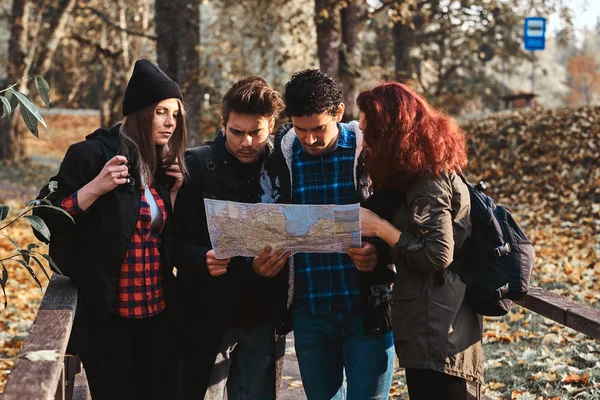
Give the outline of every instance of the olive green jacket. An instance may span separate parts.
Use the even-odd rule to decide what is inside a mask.
[[[448,172],[434,179],[422,179],[413,184],[406,192],[405,201],[401,201],[391,221],[402,233],[392,251],[392,256],[398,272],[392,295],[392,315],[395,345],[400,366],[406,368],[425,368],[483,383],[483,351],[481,341],[481,319],[464,300],[466,286],[450,266],[471,233],[470,200],[468,189],[456,173]]]

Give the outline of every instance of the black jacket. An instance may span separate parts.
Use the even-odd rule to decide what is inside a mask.
[[[385,242],[377,238],[366,238],[362,240],[370,242],[376,246],[378,257],[378,263],[374,271],[368,272],[358,271],[359,283],[362,301],[365,332],[369,334],[382,334],[391,330],[391,286],[396,276],[389,249]],[[274,142],[274,152],[266,159],[265,168],[273,189],[272,198],[279,203],[291,203],[292,184],[289,164],[291,157],[290,151],[293,140],[285,139],[288,144],[282,144],[285,136],[290,134],[292,124],[284,124],[277,131]],[[289,299],[290,287],[294,283],[294,279],[290,275],[290,262],[276,277],[276,329],[278,334],[286,334],[293,329],[291,322],[291,308],[293,299]],[[364,172],[364,156],[362,146],[357,146],[356,155],[356,188],[363,207],[372,208],[369,199],[372,193],[371,182]],[[362,134],[357,125],[350,128]],[[357,142],[363,140],[357,135]]]
[[[117,299],[120,271],[139,216],[142,189],[130,184],[124,184],[98,198],[85,213],[75,216],[75,225],[60,212],[47,208],[35,208],[34,213],[45,221],[51,231],[50,254],[60,270],[71,279],[78,291],[78,301],[74,327],[71,338],[71,350],[77,351],[91,362],[100,362],[103,358],[104,335],[109,323],[109,309],[114,306]],[[46,197],[56,206],[60,206],[62,200],[84,186],[98,175],[108,160],[122,153],[118,124],[109,129],[102,128],[87,136],[86,140],[70,146],[56,175],[49,180],[58,183],[57,190],[50,194],[48,186],[41,189],[38,199]],[[154,185],[164,202],[167,213],[167,224],[163,229],[163,237],[169,236],[172,211],[169,190],[172,180],[159,169]],[[165,296],[169,308],[174,300],[174,277],[164,241],[161,251]],[[128,165],[135,165],[134,160],[128,160]]]
[[[186,398],[203,398],[219,347],[226,329],[231,326],[246,326],[273,320],[274,281],[258,276],[251,267],[251,259],[243,257],[232,257],[226,274],[216,277],[210,276],[206,264],[206,253],[212,248],[207,225],[204,204],[204,198],[234,201],[241,201],[234,172],[228,162],[224,136],[220,132],[212,144],[189,150],[185,159],[190,175],[190,181],[185,183],[179,192],[175,208],[176,231],[175,260],[181,308],[180,320],[184,346],[184,366]],[[269,155],[273,149],[270,142],[266,150]],[[273,355],[282,360],[283,355]]]

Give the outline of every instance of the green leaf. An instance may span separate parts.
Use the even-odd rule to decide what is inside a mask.
[[[10,260],[20,264],[25,268],[26,268],[36,283],[39,287],[42,292],[42,286],[40,281],[39,280],[39,279],[31,267],[26,263],[22,260]]]
[[[47,226],[43,220],[40,217],[32,215],[26,215],[22,218],[24,218],[29,222],[33,229],[34,229],[42,235],[45,239],[49,241],[50,239],[50,232]]]
[[[0,280],[1,283],[5,285],[7,283],[8,277],[8,272],[4,264],[4,262],[1,262],[3,270],[1,279]]]
[[[0,221],[3,221],[8,215],[10,208],[8,205],[0,205]]]
[[[29,250],[20,250],[19,252],[23,259],[26,264],[29,264],[31,256]]]
[[[37,108],[33,103],[29,97],[13,89],[9,89],[8,92],[13,94],[16,98],[19,103],[22,107],[20,108],[26,108],[44,127],[48,127],[47,126],[43,118],[39,112]]]
[[[30,252],[33,248],[34,249],[41,247],[39,245],[35,243],[32,243],[27,246],[27,247]]]
[[[7,235],[1,234],[0,236],[6,237],[13,245],[19,253],[21,251],[19,246],[18,245],[12,238]]]
[[[21,116],[27,127],[33,135],[39,138],[38,121],[33,114],[32,114],[24,107],[19,108],[21,112]]]
[[[9,102],[12,110],[13,111],[16,109],[18,105],[18,101],[16,97],[12,95],[11,91],[7,91],[4,96]]]
[[[2,103],[2,115],[0,118],[3,118],[9,116],[12,112],[12,108],[9,101],[3,96],[0,95],[0,100]]]
[[[32,122],[35,120],[39,121],[46,129],[47,127],[46,123],[36,107],[27,96],[13,89],[7,90],[14,95],[17,99],[21,107],[20,108],[21,114],[28,128],[34,135],[38,136],[37,131],[37,122]]]
[[[59,273],[59,274],[64,276],[64,272],[63,274],[62,272],[54,262],[49,255],[35,251],[32,253],[38,254],[45,258],[48,262],[50,265],[52,270],[55,272]]]
[[[50,104],[49,91],[49,85],[45,79],[40,76],[36,75],[34,77],[36,89],[37,89],[39,94],[47,108],[49,108]]]
[[[31,257],[38,265],[44,273],[49,280],[50,278],[50,277],[48,273],[41,262],[40,261],[37,257],[33,256],[31,256]]]
[[[48,205],[38,205],[33,208],[49,208],[60,212],[67,216],[74,224],[75,222],[73,218],[68,212],[63,209],[59,207]]]
[[[4,309],[6,309],[7,305],[7,299],[5,289],[7,283],[8,277],[8,272],[4,264],[4,262],[0,262],[2,266],[3,271],[2,272],[2,276],[0,280],[0,285],[2,288],[4,300]]]
[[[36,199],[28,200],[25,204],[26,207],[33,205],[35,206],[43,204],[52,205],[52,203],[48,200],[44,198],[45,199]]]

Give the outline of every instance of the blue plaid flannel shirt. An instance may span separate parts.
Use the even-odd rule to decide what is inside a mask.
[[[345,205],[359,202],[354,177],[354,164],[356,148],[356,137],[354,132],[339,125],[340,132],[336,148],[331,152],[322,156],[313,156],[303,151],[298,138],[294,141],[293,150],[292,173],[293,184],[292,195],[292,204],[332,204]],[[348,255],[341,253],[302,253],[294,255],[295,277],[293,310],[313,314],[328,314],[359,309],[361,302],[357,269]]]

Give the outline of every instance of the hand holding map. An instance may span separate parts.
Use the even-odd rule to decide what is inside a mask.
[[[214,250],[209,250],[206,255],[206,263],[209,274],[216,277],[224,274],[227,272],[227,268],[230,260],[229,258],[221,259],[217,258],[215,254]]]
[[[361,248],[349,248],[348,253],[356,267],[360,271],[372,271],[376,266],[378,260],[375,246],[368,242],[363,242]]]
[[[272,277],[278,274],[291,254],[289,251],[284,253],[284,249],[280,249],[271,254],[272,250],[270,246],[267,246],[253,261],[252,266],[257,274],[264,277]]]

